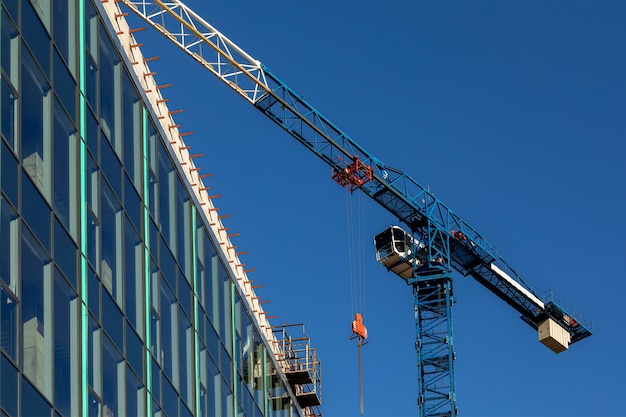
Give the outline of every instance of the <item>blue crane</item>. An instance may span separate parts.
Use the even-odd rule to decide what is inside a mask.
[[[332,168],[334,180],[351,191],[360,190],[392,214],[402,227],[394,226],[378,234],[374,239],[379,262],[406,281],[412,289],[415,298],[416,344],[418,375],[418,402],[420,416],[456,416],[458,412],[455,399],[452,311],[454,300],[452,288],[453,271],[472,277],[516,310],[524,321],[539,332],[540,341],[557,353],[592,334],[591,322],[552,291],[541,293],[524,280],[500,255],[492,243],[405,172],[387,165],[369,153],[284,83],[259,61],[248,54],[179,0],[118,0],[212,73]]]

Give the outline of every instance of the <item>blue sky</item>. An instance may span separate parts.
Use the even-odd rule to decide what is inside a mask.
[[[390,1],[271,0],[264,2],[190,0],[185,2],[275,74],[367,150],[388,165],[404,170],[497,245],[499,253],[528,281],[541,290],[554,289],[593,321],[594,335],[557,356],[538,342],[536,334],[511,308],[472,279],[455,275],[454,290],[459,303],[453,309],[458,407],[462,416],[626,416],[621,399],[626,387],[625,323],[626,261],[625,179],[626,175],[626,3],[622,1]],[[162,58],[151,65],[160,84],[171,82],[175,85],[164,92],[172,107],[186,110],[176,119],[195,134],[186,138],[194,153],[205,153],[199,164],[214,176],[205,183],[224,197],[215,201],[223,213],[233,213],[224,223],[242,236],[234,238],[257,283],[276,324],[304,322],[322,360],[324,416],[359,416],[357,346],[348,339],[353,312],[350,286],[347,193],[331,180],[329,168],[221,82],[150,31],[139,35],[146,55],[157,54]],[[375,262],[372,237],[395,222],[389,212],[354,194],[351,204],[363,210],[359,258],[364,297],[363,311],[370,338],[363,357],[366,416],[417,416],[413,300],[410,287]]]

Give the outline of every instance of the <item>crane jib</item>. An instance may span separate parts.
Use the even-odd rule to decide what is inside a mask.
[[[410,229],[411,236],[425,240],[426,264],[440,260],[445,273],[428,275],[429,282],[420,281],[420,270],[409,270],[407,279],[414,287],[418,332],[416,346],[418,360],[420,391],[418,402],[421,415],[457,415],[454,388],[454,354],[452,348],[451,311],[451,269],[472,277],[520,313],[523,320],[539,331],[540,341],[557,353],[571,344],[591,335],[591,322],[551,291],[541,295],[517,274],[498,253],[495,246],[464,220],[403,171],[385,165],[338,128],[255,59],[178,0],[118,0],[178,47],[240,95],[331,167],[335,181],[353,191],[360,189]],[[415,269],[418,261],[413,257],[398,261],[411,263]],[[431,330],[447,326],[448,330],[440,334]],[[430,336],[433,343],[420,343]],[[441,355],[438,348],[447,348],[446,353]],[[446,299],[445,309],[439,302]]]

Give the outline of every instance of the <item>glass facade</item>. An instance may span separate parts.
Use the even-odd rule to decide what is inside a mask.
[[[2,0],[0,27],[0,136],[0,416],[304,416],[291,395],[277,362],[246,305],[209,226],[195,200],[155,116],[108,26],[100,5],[89,0]]]

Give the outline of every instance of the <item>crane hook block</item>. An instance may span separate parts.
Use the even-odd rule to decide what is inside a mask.
[[[373,179],[373,172],[372,167],[367,165],[359,160],[358,156],[354,156],[352,163],[347,163],[340,155],[337,159],[337,167],[333,167],[332,174],[332,178],[338,183],[352,192]]]
[[[352,334],[350,339],[357,337],[361,340],[367,339],[367,328],[363,325],[363,321],[362,317],[360,313],[356,313],[355,320],[352,321],[351,326]]]

